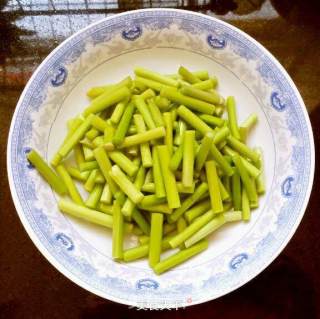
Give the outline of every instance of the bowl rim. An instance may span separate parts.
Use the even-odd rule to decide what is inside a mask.
[[[296,86],[286,70],[267,48],[266,48],[256,40],[245,32],[229,23],[222,20],[217,17],[187,10],[168,8],[148,8],[144,9],[133,10],[120,13],[101,19],[79,30],[67,38],[48,54],[48,55],[38,66],[28,81],[17,102],[10,126],[7,144],[7,171],[10,190],[13,201],[20,220],[25,230],[36,247],[47,260],[53,266],[62,274],[67,278],[84,289],[102,298],[125,305],[130,306],[139,307],[136,301],[125,300],[114,296],[107,296],[102,292],[83,281],[63,266],[59,261],[55,259],[41,242],[34,232],[25,216],[19,201],[14,184],[12,173],[10,157],[11,151],[11,143],[14,126],[20,106],[31,84],[41,69],[56,52],[75,37],[89,29],[107,20],[111,20],[123,16],[135,14],[141,12],[147,12],[166,11],[197,16],[211,20],[223,25],[240,34],[254,44],[268,56],[286,79],[293,90],[301,106],[301,110],[306,121],[310,141],[310,177],[308,186],[304,200],[299,214],[288,235],[281,245],[268,262],[261,266],[259,270],[231,288],[227,292],[223,292],[213,297],[209,296],[200,298],[195,302],[193,301],[189,304],[185,304],[177,307],[184,307],[204,303],[224,296],[246,284],[262,272],[279,256],[293,236],[299,225],[306,210],[310,197],[314,179],[315,161],[314,136],[309,116],[303,100]],[[152,309],[158,309],[155,305]]]

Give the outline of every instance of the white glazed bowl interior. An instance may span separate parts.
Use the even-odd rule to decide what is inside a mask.
[[[161,308],[190,305],[213,299],[229,292],[242,285],[258,274],[279,254],[293,234],[303,215],[312,184],[314,163],[313,137],[305,107],[296,88],[282,67],[262,46],[239,30],[218,20],[194,13],[176,10],[157,10],[137,11],[118,15],[95,24],[76,34],[54,50],[38,69],[29,82],[18,104],[12,124],[8,146],[8,171],[13,198],[20,217],[32,240],[53,265],[69,278],[86,289],[105,298],[130,305]],[[181,266],[160,276],[156,276],[150,269],[146,260],[125,264],[113,262],[111,256],[111,232],[101,227],[90,225],[60,213],[57,208],[57,197],[25,159],[25,153],[35,147],[47,160],[51,159],[66,133],[66,121],[81,112],[89,104],[85,93],[90,87],[118,81],[132,72],[134,66],[141,66],[165,73],[175,73],[181,64],[192,70],[206,70],[219,78],[219,90],[223,96],[232,95],[236,97],[239,121],[243,121],[252,112],[257,113],[260,121],[250,135],[249,145],[261,147],[264,151],[267,192],[261,199],[259,209],[255,210],[249,223],[237,223],[226,226],[211,236],[209,249]],[[130,237],[127,243],[130,247],[137,243]]]

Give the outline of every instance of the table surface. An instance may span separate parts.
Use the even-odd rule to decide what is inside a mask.
[[[177,7],[196,11],[215,16],[236,26],[246,32],[265,46],[280,62],[286,69],[297,86],[304,100],[310,116],[314,132],[316,152],[319,145],[320,121],[320,34],[319,30],[320,24],[317,14],[320,10],[319,1],[293,0],[274,0],[156,1],[73,1],[61,0],[0,1],[0,182],[0,318],[101,318],[108,314],[115,318],[124,318],[128,316],[135,318],[143,318],[151,315],[149,311],[141,311],[101,299],[72,283],[49,264],[32,243],[21,224],[12,201],[7,179],[6,164],[6,148],[9,125],[18,99],[29,77],[46,55],[64,39],[87,24],[112,14],[133,9],[154,6]],[[192,318],[200,316],[214,318],[271,318],[316,318],[320,308],[320,254],[320,222],[317,201],[320,179],[316,171],[313,190],[307,211],[295,235],[280,256],[259,276],[243,287],[219,299],[199,305],[176,311],[158,311],[151,314],[156,318],[171,316],[175,318]]]

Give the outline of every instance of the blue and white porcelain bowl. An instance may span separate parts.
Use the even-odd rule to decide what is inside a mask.
[[[287,73],[272,55],[253,39],[236,28],[214,18],[191,12],[166,9],[149,9],[129,12],[110,17],[87,27],[64,42],[51,53],[40,66],[29,81],[19,101],[12,121],[8,144],[8,172],[11,190],[17,211],[24,226],[34,243],[47,259],[62,273],[80,286],[104,298],[129,305],[152,308],[179,307],[201,303],[219,297],[241,286],[256,276],[274,260],[292,237],[304,213],[312,187],[314,168],[314,148],[312,131],[306,109],[298,91]],[[259,115],[259,123],[250,136],[249,144],[261,146],[265,155],[267,192],[261,201],[260,207],[253,213],[251,223],[238,223],[223,228],[211,236],[209,249],[181,266],[160,276],[154,274],[145,261],[123,264],[114,262],[111,257],[111,234],[108,230],[65,216],[57,210],[57,197],[26,160],[26,153],[34,147],[47,159],[51,158],[66,133],[65,120],[79,113],[88,103],[85,93],[90,87],[119,80],[133,71],[133,67],[139,65],[166,73],[175,72],[180,64],[194,70],[205,69],[219,78],[219,90],[225,96],[232,95],[236,97],[240,122],[252,111]],[[130,239],[127,245],[134,245],[134,239]]]

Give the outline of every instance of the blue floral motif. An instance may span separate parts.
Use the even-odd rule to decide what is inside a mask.
[[[156,281],[152,279],[148,278],[144,279],[142,279],[138,280],[136,284],[136,288],[137,290],[150,289],[157,290],[159,287],[159,283]]]
[[[293,194],[292,190],[293,186],[294,178],[295,177],[289,176],[283,182],[281,186],[281,188],[283,196],[287,197],[291,197]]]
[[[63,233],[58,233],[55,235],[55,239],[63,245],[68,251],[72,251],[74,248],[74,244],[71,238],[70,237]]]
[[[225,48],[226,44],[226,40],[224,39],[220,39],[210,34],[207,38],[207,42],[212,48],[217,49],[221,49]]]
[[[133,41],[140,37],[142,34],[142,28],[139,26],[135,26],[130,29],[122,31],[122,37],[126,40]]]
[[[279,93],[277,92],[273,92],[271,95],[271,103],[274,109],[280,112],[284,110],[286,106],[286,104],[284,104],[279,96]]]
[[[229,264],[231,269],[234,270],[238,269],[242,263],[248,259],[248,254],[244,253],[242,253],[235,256],[231,259],[230,264]]]
[[[25,155],[27,155],[32,149],[29,147],[25,147],[24,150],[23,149]],[[27,163],[27,167],[30,169],[34,169],[34,167],[26,158]]]
[[[61,86],[65,81],[67,77],[67,71],[65,67],[61,66],[60,66],[56,72],[51,80],[51,84],[55,87]]]

